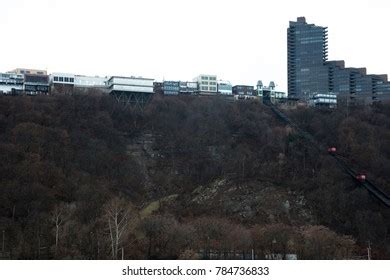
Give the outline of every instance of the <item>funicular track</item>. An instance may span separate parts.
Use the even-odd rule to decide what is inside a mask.
[[[358,173],[353,167],[349,165],[343,157],[335,153],[328,154],[333,157],[337,162],[340,170],[352,177],[353,180],[364,188],[384,205],[390,208],[390,197],[371,181],[368,180],[360,181],[357,179]],[[268,102],[264,104],[267,105],[279,119],[288,124],[297,131],[300,135],[306,139],[320,152],[325,151],[325,148],[309,133],[303,130],[285,114],[277,108],[272,104],[272,103]]]

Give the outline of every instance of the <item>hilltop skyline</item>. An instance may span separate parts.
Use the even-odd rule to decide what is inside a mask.
[[[310,1],[303,0],[292,3],[281,1],[266,4],[247,0],[236,3],[232,1],[187,1],[183,3],[173,0],[162,2],[151,0],[134,3],[119,0],[107,1],[89,1],[37,0],[33,1],[17,0],[3,2],[0,23],[7,42],[2,44],[0,71],[6,71],[19,67],[46,69],[50,72],[64,72],[89,75],[131,75],[149,77],[158,80],[190,80],[201,73],[218,75],[218,79],[228,80],[235,84],[248,84],[253,85],[260,79],[267,85],[272,79],[277,85],[279,90],[287,91],[287,59],[286,32],[289,22],[294,20],[299,16],[305,16],[309,23],[329,27],[329,60],[343,59],[348,67],[366,67],[369,73],[390,74],[390,56],[387,55],[388,43],[385,35],[390,22],[386,15],[383,2],[378,0],[367,3],[360,1],[354,2],[354,13],[347,13],[348,3],[328,3],[324,6]]]

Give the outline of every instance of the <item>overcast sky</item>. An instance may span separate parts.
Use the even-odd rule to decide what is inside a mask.
[[[203,0],[21,0],[0,0],[0,28],[1,32],[0,65],[1,73],[17,67],[46,69],[50,72],[62,72],[91,75],[133,75],[161,79],[190,80],[198,74],[217,74],[219,79],[229,80],[234,84],[246,84],[255,85],[258,79],[268,84],[270,80],[275,81],[280,90],[287,90],[287,61],[286,30],[290,21],[304,15],[308,23],[329,27],[329,59],[344,59],[349,67],[367,67],[369,73],[380,74],[390,74],[389,35],[390,19],[389,4],[380,0],[328,1],[300,0],[288,1],[274,0],[270,1],[250,0],[229,1]]]

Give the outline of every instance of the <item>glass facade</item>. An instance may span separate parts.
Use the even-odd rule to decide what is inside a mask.
[[[296,22],[290,22],[290,24],[287,32],[288,42],[288,91],[289,95],[301,98],[308,98],[314,94],[319,93],[327,93],[328,89],[328,69],[325,63],[327,59],[327,27],[318,26],[311,24],[307,24],[305,18],[298,18]]]
[[[163,91],[165,95],[178,95],[180,91],[180,82],[178,81],[164,81],[163,84]]]
[[[237,85],[232,88],[233,95],[253,95],[254,89],[254,87],[253,86],[241,85]]]

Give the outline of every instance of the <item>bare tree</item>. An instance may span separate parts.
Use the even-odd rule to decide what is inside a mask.
[[[63,223],[65,218],[66,206],[62,204],[58,205],[57,204],[53,210],[52,209],[51,216],[51,222],[54,223],[55,229],[55,255],[57,258],[58,252],[60,230],[60,226],[61,227]]]
[[[136,222],[136,217],[133,205],[122,198],[115,197],[108,202],[105,207],[105,217],[107,221],[109,230],[110,241],[111,245],[111,253],[113,259],[118,259],[119,250],[123,250],[124,249],[120,247],[126,238],[129,232],[130,227]],[[123,256],[123,251],[122,252],[122,258]]]

